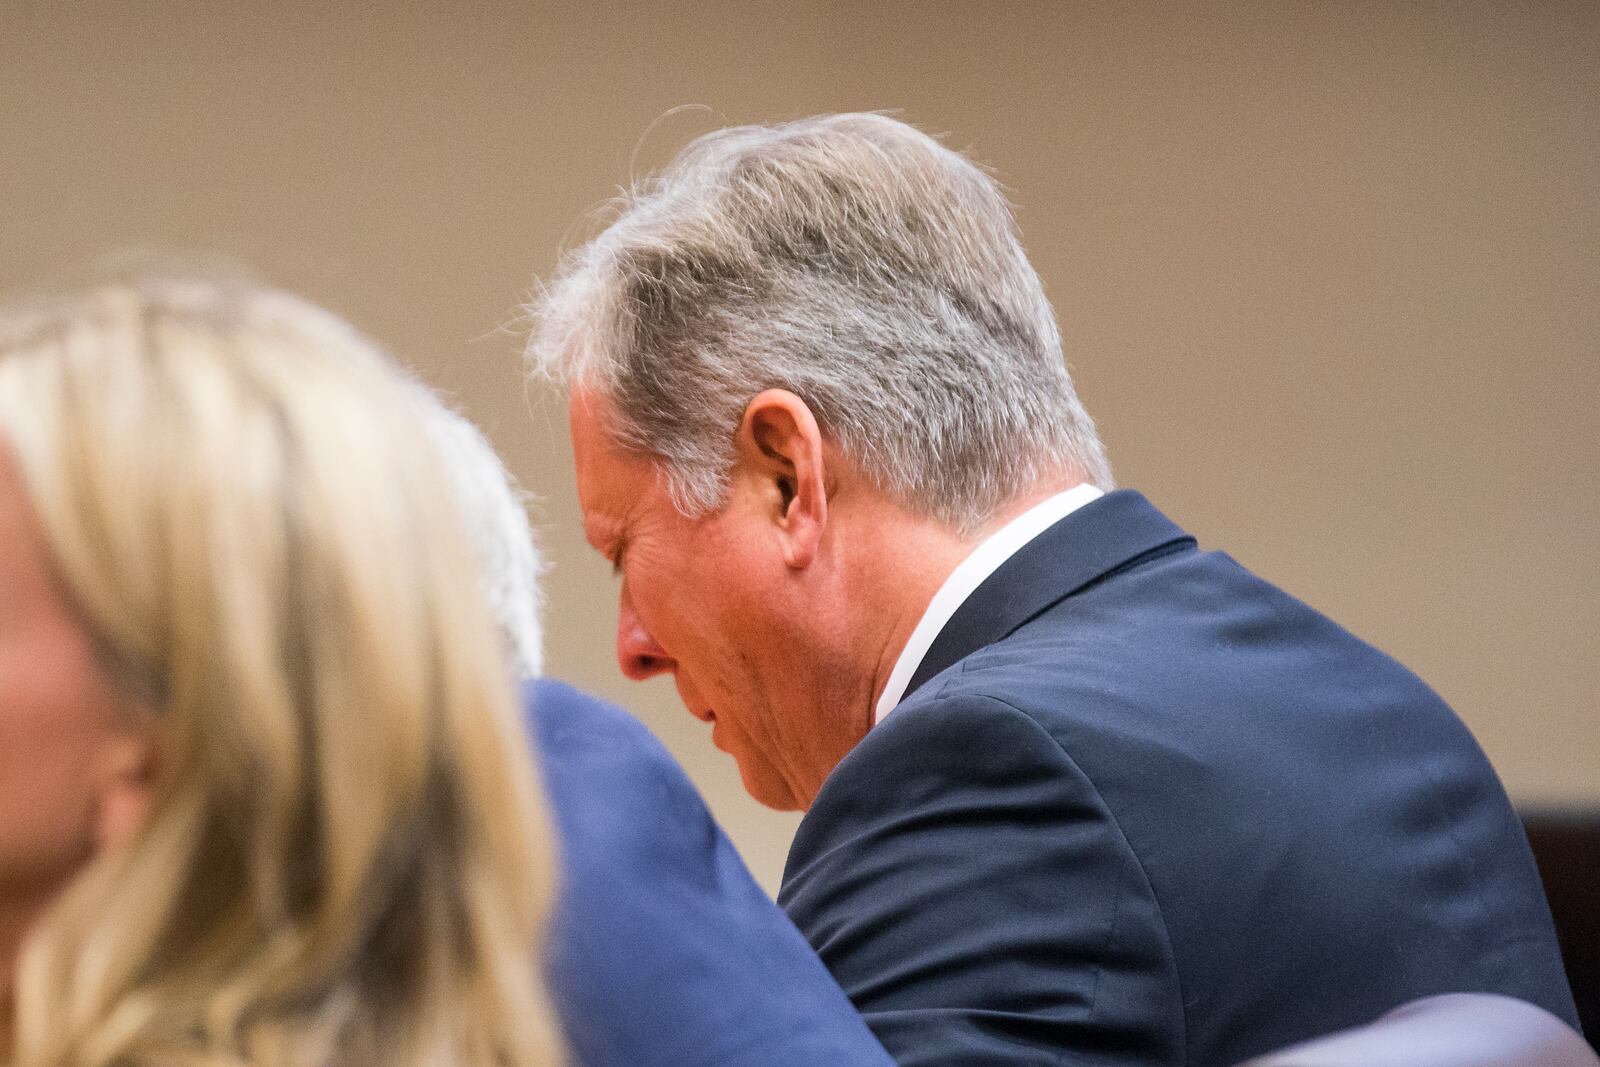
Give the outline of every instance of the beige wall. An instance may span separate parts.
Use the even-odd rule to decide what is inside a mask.
[[[1122,483],[1142,488],[1193,530],[1408,662],[1456,704],[1520,798],[1600,802],[1600,505],[1594,480],[1600,454],[1600,4],[1265,4],[1242,7],[915,2],[556,5],[516,2],[327,4],[337,15],[285,3],[78,4],[0,0],[0,288],[132,243],[225,251],[348,315],[461,398],[544,501],[545,542],[554,561],[550,655],[555,672],[636,708],[690,767],[763,879],[774,885],[794,818],[760,812],[663,681],[636,688],[619,680],[611,656],[613,580],[581,546],[561,412],[524,401],[513,336],[498,329],[583,213],[629,175],[709,126],[843,109],[894,108],[995,165],[1015,195],[1030,248],[1055,300],[1082,393],[1103,427]],[[662,119],[681,103],[710,109]]]

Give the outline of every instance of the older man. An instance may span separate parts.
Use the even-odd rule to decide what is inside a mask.
[[[540,562],[518,491],[498,457],[476,428],[419,385],[416,392],[425,427],[443,457],[481,564],[486,595],[502,630],[512,671],[527,682],[528,728],[534,740],[560,843],[561,890],[545,970],[575,1067],[888,1067],[890,1060],[799,933],[755,882],[683,771],[643,725],[623,711],[557,682],[541,679]]]
[[[1530,851],[1494,773],[1464,726],[1419,679],[1319,614],[1194,541],[1136,492],[1114,491],[1100,443],[1070,384],[1051,311],[998,187],[981,169],[908,126],[879,115],[848,115],[714,133],[692,144],[593,241],[569,257],[536,308],[535,367],[571,387],[571,427],[588,538],[622,575],[617,655],[631,678],[671,673],[683,702],[737,761],[749,792],[773,807],[806,809],[779,899],[901,1064],[1222,1064],[1366,1019],[1426,993],[1471,990],[1509,994],[1575,1018]]]

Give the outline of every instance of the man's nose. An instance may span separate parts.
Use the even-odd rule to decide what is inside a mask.
[[[640,681],[674,669],[675,663],[639,620],[625,596],[620,603],[617,633],[617,654],[621,672],[631,680]]]

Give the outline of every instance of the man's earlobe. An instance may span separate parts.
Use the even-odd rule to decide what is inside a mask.
[[[741,465],[756,484],[759,499],[765,499],[769,517],[781,541],[786,565],[797,570],[809,566],[816,555],[827,516],[825,453],[820,428],[805,401],[787,390],[773,389],[762,392],[747,406],[738,437]]]

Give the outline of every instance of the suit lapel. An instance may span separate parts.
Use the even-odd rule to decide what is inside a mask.
[[[957,610],[935,639],[908,684],[903,700],[932,677],[975,651],[999,641],[1047,608],[1144,556],[1171,546],[1194,545],[1195,540],[1163,515],[1135,490],[1117,490],[1074,511],[1036,537],[992,573]]]

